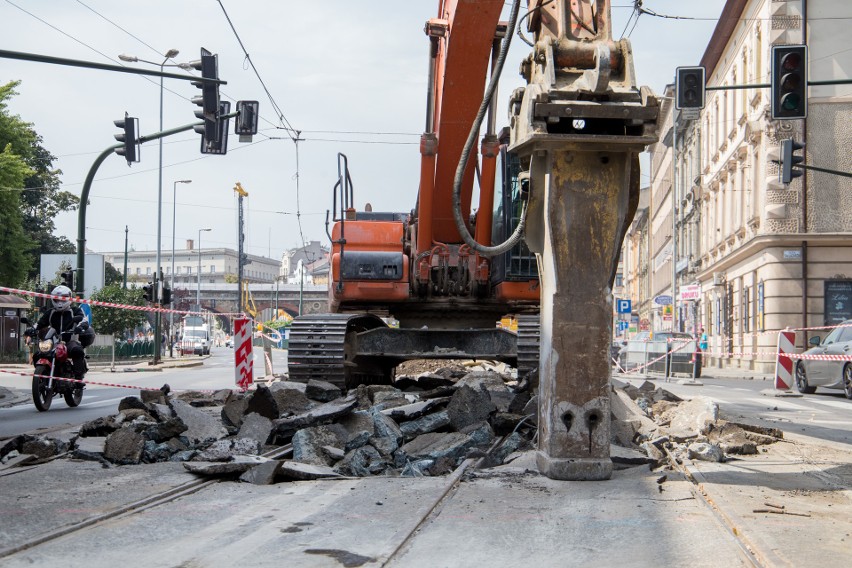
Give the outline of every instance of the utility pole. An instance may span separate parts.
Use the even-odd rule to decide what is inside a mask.
[[[244,230],[243,198],[248,196],[248,192],[244,190],[240,183],[241,182],[237,182],[233,189],[238,195],[238,284],[237,293],[238,297],[237,312],[239,313],[243,312],[242,297],[243,275],[246,258],[243,247],[244,243]]]
[[[126,225],[125,234],[125,248],[123,274],[123,287],[126,291],[127,287],[127,281],[128,259],[128,240],[129,226]]]

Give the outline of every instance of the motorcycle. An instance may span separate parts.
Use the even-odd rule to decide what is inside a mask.
[[[32,384],[32,393],[34,404],[39,411],[46,411],[50,408],[53,397],[62,395],[69,407],[77,407],[81,403],[84,387],[83,383],[72,380],[62,380],[75,378],[72,358],[70,357],[67,344],[63,339],[63,335],[69,336],[69,340],[77,341],[82,330],[76,325],[73,330],[69,332],[61,333],[52,327],[47,328],[42,338],[38,338],[38,330],[34,327],[30,327],[24,332],[26,336],[33,338],[36,346],[33,355],[34,372]],[[21,317],[21,324],[30,325],[29,320]],[[83,317],[77,316],[74,319],[75,324],[79,324]]]

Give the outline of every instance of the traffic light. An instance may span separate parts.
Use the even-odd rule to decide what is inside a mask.
[[[161,291],[160,300],[161,305],[167,305],[171,303],[172,299],[172,290],[169,288],[164,286]]]
[[[148,302],[152,302],[154,298],[154,288],[152,283],[148,282],[147,284],[142,286],[143,292],[143,296],[144,300]]]
[[[124,132],[114,135],[115,139],[124,143],[124,147],[114,149],[115,153],[125,157],[129,166],[133,162],[140,162],[140,153],[137,141],[137,137],[139,130],[139,122],[137,118],[129,117],[126,111],[124,119],[114,121],[115,126],[122,129]]]
[[[206,135],[202,133],[201,144],[201,154],[212,154],[223,155],[227,153],[228,131],[228,127],[229,119],[220,119],[216,122],[218,139],[214,141],[208,139]],[[230,113],[230,102],[226,101],[220,101],[220,107],[219,116],[223,116]]]
[[[258,130],[259,101],[238,101],[236,108],[238,116],[235,122],[235,134],[241,137],[247,136],[250,137],[257,134]]]
[[[73,290],[74,288],[74,269],[69,269],[60,273],[61,280],[63,285]]]
[[[771,119],[804,119],[807,115],[807,45],[778,45],[772,47],[771,62]]]
[[[192,102],[201,107],[201,111],[195,111],[196,117],[204,120],[204,124],[194,126],[194,130],[202,135],[209,145],[219,141],[218,113],[220,107],[219,100],[219,84],[208,81],[191,81],[194,85],[202,90],[202,96],[192,97]],[[203,79],[209,79],[218,80],[218,63],[217,56],[204,48],[201,48],[201,59],[190,63],[193,68],[200,71]]]
[[[705,67],[678,67],[676,70],[676,109],[695,108],[704,108],[705,104]]]
[[[792,138],[781,141],[781,179],[782,183],[787,184],[791,183],[792,179],[804,175],[800,168],[793,167],[804,162],[804,157],[795,153],[803,149],[805,145],[797,142]]]

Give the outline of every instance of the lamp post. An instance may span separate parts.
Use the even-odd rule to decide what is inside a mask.
[[[179,183],[187,184],[193,181],[188,179],[186,180],[178,180],[173,183],[173,214],[172,247],[171,262],[170,281],[171,289],[174,290],[175,275],[175,244],[176,222],[176,185]],[[170,357],[173,354],[172,349],[175,337],[174,328],[174,313],[170,311],[169,318],[169,324],[170,338],[169,342],[170,350]]]
[[[162,213],[162,181],[163,159],[163,141],[162,136],[159,140],[158,194],[157,244],[156,242],[155,281],[159,274],[161,259],[161,235]],[[141,62],[159,66],[162,74],[168,60],[179,55],[178,49],[170,49],[164,55],[163,61],[159,63],[143,60],[131,55],[121,54],[118,59],[128,62]],[[161,315],[158,311],[155,315],[154,328],[154,338],[157,346],[154,351],[153,365],[160,362],[160,325]],[[159,132],[163,132],[163,96],[164,88],[163,77],[160,75],[159,118]],[[159,300],[155,291],[155,300]],[[170,65],[182,67],[184,65]]]
[[[198,283],[197,288],[197,304],[199,312],[201,311],[200,297],[201,271],[201,255],[202,251],[201,246],[201,232],[208,232],[212,230],[211,228],[204,228],[198,230],[198,272],[197,279]]]

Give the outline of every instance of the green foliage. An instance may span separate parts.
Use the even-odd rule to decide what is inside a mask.
[[[105,266],[105,286],[113,284],[119,284],[119,285],[123,283],[123,276],[121,272],[117,269],[110,263],[106,261]]]
[[[263,323],[264,329],[271,329],[280,330],[290,326],[293,321],[275,320],[269,320]]]
[[[146,312],[97,306],[92,306],[92,315],[94,326],[97,332],[103,334],[110,334],[117,336],[142,324],[146,318]],[[143,306],[144,302],[141,289],[134,287],[125,289],[119,284],[111,284],[95,292],[91,299],[99,301],[138,306]]]
[[[21,157],[13,153],[11,143],[5,143],[0,154],[0,284],[12,287],[19,287],[27,277],[32,264],[32,258],[28,253],[32,248],[32,243],[23,230],[20,203],[20,191],[13,191],[24,187],[24,180],[31,171]],[[2,114],[0,114],[0,123],[2,123]]]
[[[36,259],[42,254],[55,253],[74,253],[76,249],[73,243],[63,236],[54,236],[55,218],[60,212],[75,210],[80,199],[72,193],[60,190],[60,179],[61,171],[53,168],[54,156],[41,145],[42,139],[35,131],[32,124],[24,121],[19,116],[8,113],[8,101],[18,92],[14,91],[20,82],[14,81],[0,86],[0,148],[11,148],[7,151],[28,167],[23,175],[10,180],[0,176],[0,187],[20,189],[15,209],[24,233],[30,243],[29,250]],[[37,262],[31,262],[27,268],[29,277],[37,277],[39,268]],[[6,164],[1,164],[0,171],[5,169]],[[1,203],[5,210],[8,203]]]

